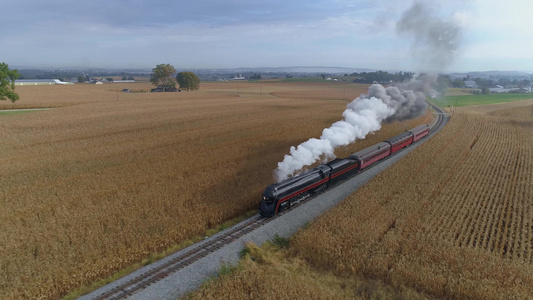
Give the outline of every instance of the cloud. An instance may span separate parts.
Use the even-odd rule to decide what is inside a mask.
[[[30,65],[69,66],[89,61],[98,66],[136,66],[153,67],[153,61],[185,64],[189,67],[213,67],[319,65],[378,68],[383,69],[413,69],[412,61],[406,61],[409,45],[405,40],[396,36],[394,26],[402,11],[411,4],[412,0],[400,0],[393,2],[382,0],[331,0],[303,1],[259,0],[255,1],[233,0],[208,0],[187,2],[164,0],[155,2],[146,0],[82,1],[50,0],[46,1],[27,0],[23,1],[7,1],[1,5],[3,14],[0,20],[0,59],[12,65]],[[427,0],[421,2],[441,5],[441,14],[453,15],[453,20],[465,28],[465,56],[474,59],[472,51],[479,51],[480,45],[508,44],[512,48],[505,51],[513,57],[531,58],[523,49],[530,46],[527,40],[532,40],[527,12],[528,2],[519,0],[508,3],[494,0],[482,1],[468,1],[450,0],[444,5],[441,1]],[[483,55],[492,55],[486,62],[488,70],[492,61],[505,61],[501,46],[483,50]],[[460,67],[468,67],[468,62],[460,57]]]

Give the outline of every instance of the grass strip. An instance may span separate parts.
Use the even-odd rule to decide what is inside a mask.
[[[463,95],[447,96],[440,98],[431,99],[432,102],[441,107],[447,107],[451,106],[458,107],[462,106],[479,105],[484,105],[489,104],[509,102],[532,99],[533,98],[533,94],[489,94],[485,95]]]

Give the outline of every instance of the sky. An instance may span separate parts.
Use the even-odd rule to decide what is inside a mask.
[[[508,71],[512,70],[533,72],[533,18],[529,0],[448,0],[444,1],[428,0],[234,0],[160,0],[156,1],[138,0],[86,1],[58,0],[0,0],[2,15],[0,19],[0,61],[12,66],[59,68],[78,67],[103,68],[153,68],[158,64],[169,63],[178,68],[200,69],[209,68],[317,66],[419,71],[434,70],[444,72],[485,71],[494,70]],[[427,29],[431,27],[426,21],[453,26],[453,45],[449,52],[436,51],[428,44],[428,31],[435,40],[441,40],[440,33]],[[425,21],[408,23],[415,26],[409,29],[398,29],[398,22],[409,16],[408,12],[418,3],[424,6]],[[416,30],[425,31],[418,36]],[[434,62],[444,56],[444,61]]]

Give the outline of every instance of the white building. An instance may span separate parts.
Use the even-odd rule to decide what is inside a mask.
[[[19,80],[15,80],[15,85],[22,86],[26,86],[45,85],[58,85],[73,84],[70,82],[64,82],[58,79],[21,79]]]
[[[474,89],[478,88],[478,86],[475,81],[471,80],[466,80],[464,81],[465,85],[465,88],[474,88]]]

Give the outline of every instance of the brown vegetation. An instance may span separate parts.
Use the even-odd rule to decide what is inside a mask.
[[[530,299],[533,294],[533,190],[531,186],[533,170],[533,122],[530,106],[515,107],[511,104],[509,109],[483,110],[490,113],[475,112],[473,108],[465,108],[456,113],[449,124],[437,135],[389,169],[376,177],[368,184],[292,238],[289,253],[276,261],[284,266],[306,261],[311,267],[307,270],[310,282],[314,283],[313,291],[325,289],[319,298],[330,298],[327,293],[338,291],[340,286],[348,286],[364,276],[369,282],[378,281],[400,290],[406,287],[419,291],[421,298],[425,295],[441,299]],[[267,283],[271,278],[277,284],[284,285],[277,280],[279,268],[273,270],[268,263],[247,276],[253,282],[257,276]],[[198,294],[207,296],[222,292],[244,272],[238,269],[233,275],[222,278],[215,291],[206,286]],[[337,274],[337,283],[324,284],[312,279],[317,274]],[[245,299],[251,291],[232,286],[234,299]],[[274,284],[270,290],[261,290],[263,298],[276,298],[279,292]],[[367,299],[382,297],[379,286]],[[292,287],[301,292],[298,283]],[[360,294],[352,291],[354,298]],[[285,292],[279,298],[287,298]],[[291,259],[284,263],[287,256]],[[246,261],[243,268],[247,270]]]
[[[148,256],[199,234],[221,222],[257,207],[262,190],[272,182],[272,172],[291,146],[321,134],[322,129],[339,119],[348,101],[339,98],[339,85],[320,85],[321,97],[314,99],[298,97],[289,91],[310,89],[318,90],[313,84],[271,82],[231,83],[202,83],[201,90],[187,93],[120,93],[124,87],[136,91],[151,89],[150,83],[126,84],[16,87],[21,99],[15,104],[1,103],[0,108],[24,108],[57,107],[53,110],[1,117],[0,130],[0,207],[0,298],[56,298],[76,288],[112,274]],[[379,141],[426,120],[420,120],[386,126],[375,138]],[[347,84],[343,94],[350,100],[367,91],[366,86]],[[340,156],[373,143],[371,139],[356,145],[354,149],[341,149]],[[328,98],[328,89],[333,96]]]
[[[205,284],[202,288],[187,296],[187,300],[204,299],[349,299],[429,299],[424,295],[408,287],[395,288],[388,286],[377,280],[370,280],[358,277],[344,278],[336,276],[331,272],[318,271],[298,257],[291,257],[285,250],[281,250],[269,243],[261,248],[253,245],[247,245],[249,252],[240,263],[238,267],[224,266],[219,273],[221,280],[214,279]]]
[[[531,274],[533,247],[532,242],[532,208],[533,191],[531,187],[533,135],[531,129],[523,125],[531,122],[531,117],[514,108],[490,115],[471,113],[458,113],[440,134],[390,170],[384,173],[318,222],[295,238],[295,250],[317,267],[334,270],[340,274],[360,274],[392,283],[406,284],[438,297],[498,299],[509,297],[526,298],[533,293],[533,278]]]

